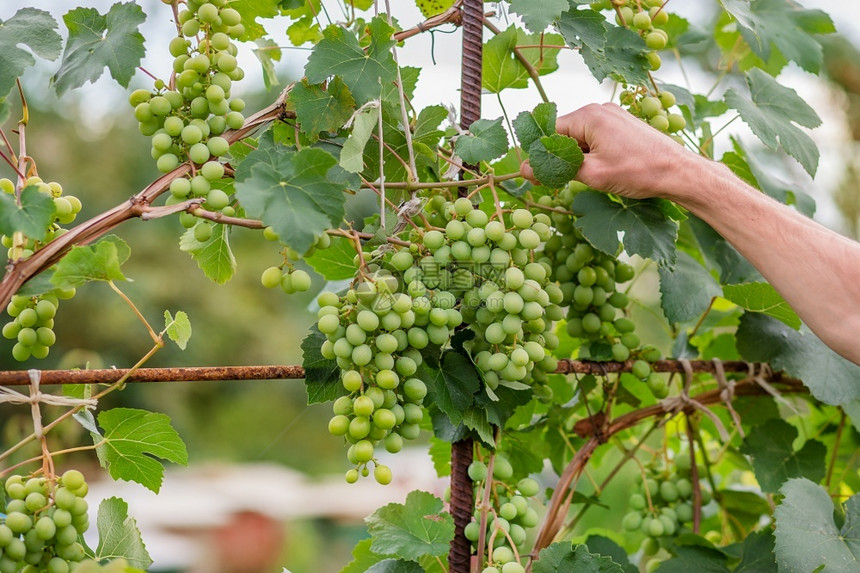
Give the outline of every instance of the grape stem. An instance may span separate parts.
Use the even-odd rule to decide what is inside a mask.
[[[0,478],[13,471],[19,468],[36,462],[45,460],[46,458],[50,459],[54,456],[64,455],[84,451],[94,450],[105,444],[107,440],[102,440],[96,444],[65,449],[54,452],[47,452],[43,450],[43,453],[39,455],[20,462],[14,465],[0,471]],[[54,476],[53,466],[49,471],[43,467],[42,471],[47,476]]]
[[[693,488],[693,534],[700,534],[702,497],[695,451],[695,439],[693,427],[693,422],[689,414],[685,414],[686,422],[686,429],[689,445],[689,452],[691,464],[691,480]]]
[[[825,485],[830,494],[832,477],[837,459],[843,431],[845,426],[846,418],[845,410],[840,409],[841,418],[837,430],[834,443],[832,456],[828,467]]]

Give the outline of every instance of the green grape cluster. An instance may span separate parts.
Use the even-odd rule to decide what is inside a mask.
[[[557,362],[550,354],[560,343],[553,330],[554,321],[563,318],[561,289],[550,281],[551,266],[541,255],[541,246],[552,234],[550,218],[544,214],[534,215],[526,209],[517,209],[500,217],[474,209],[470,199],[462,198],[450,203],[438,195],[429,202],[429,222],[441,226],[444,221],[444,231],[431,230],[423,235],[423,246],[427,251],[407,281],[410,287],[414,284],[432,286],[437,282],[451,285],[451,290],[462,298],[460,308],[464,320],[476,336],[469,344],[477,366],[490,390],[494,390],[501,384],[537,382],[542,396],[550,389],[540,384],[546,381],[546,374],[557,369]]]
[[[655,95],[651,94],[648,90],[642,87],[629,87],[621,93],[620,102],[633,115],[642,119],[661,132],[674,134],[686,128],[686,120],[680,113],[668,111],[676,104],[676,98],[670,91],[664,90]],[[673,139],[683,144],[679,136],[673,134]]]
[[[56,484],[50,483],[44,478],[31,478],[26,480],[21,476],[11,476],[4,484],[6,496],[5,517],[0,516],[0,573],[68,573],[75,570],[75,565],[85,558],[85,550],[79,539],[89,527],[88,514],[88,505],[85,499],[88,489],[84,476],[78,470],[69,470],[60,477]]]
[[[669,22],[669,15],[664,6],[664,0],[598,0],[591,3],[591,8],[596,11],[609,10],[615,11],[615,21],[620,26],[625,26],[639,33],[650,51],[645,54],[653,70],[659,69],[662,64],[661,58],[657,52],[667,47],[669,37],[664,28]]]
[[[14,237],[6,235],[0,235],[0,243],[8,249],[7,256],[8,260],[19,259],[26,259],[47,243],[67,232],[61,225],[72,223],[76,218],[82,207],[82,203],[77,197],[70,195],[63,195],[63,189],[60,183],[52,181],[47,183],[37,176],[32,176],[27,179],[24,186],[36,186],[40,192],[52,198],[54,203],[55,213],[44,240],[38,241],[30,237],[22,236],[23,240],[15,244]],[[0,178],[0,191],[10,194],[15,194],[15,185],[9,178]],[[20,248],[20,252],[16,253],[14,247]]]
[[[343,436],[350,446],[346,457],[356,466],[346,472],[346,481],[353,484],[362,475],[369,475],[368,463],[374,462],[374,477],[381,484],[388,484],[392,478],[390,468],[375,461],[375,450],[381,443],[389,453],[396,453],[402,448],[404,439],[410,440],[418,437],[424,413],[422,406],[428,389],[422,380],[414,376],[423,359],[420,350],[431,344],[441,345],[447,343],[453,329],[463,321],[454,306],[455,297],[447,291],[407,293],[398,278],[384,269],[378,269],[373,275],[358,283],[342,297],[330,292],[320,293],[317,329],[327,337],[320,350],[324,357],[336,360],[341,370],[341,381],[348,394],[335,401],[328,431],[337,436]]]
[[[523,478],[513,486],[508,484],[513,474],[513,469],[509,461],[501,454],[497,454],[494,461],[493,476],[489,478],[487,465],[478,460],[473,461],[467,471],[476,489],[476,499],[480,499],[482,487],[492,487],[496,495],[491,495],[492,507],[489,512],[485,531],[487,567],[483,568],[482,573],[523,573],[525,570],[516,556],[525,556],[528,530],[535,527],[539,522],[539,515],[530,502],[541,490],[537,481],[531,478]],[[480,533],[481,507],[475,509],[472,521],[465,526],[464,535],[476,546]]]
[[[59,300],[72,298],[75,294],[75,288],[56,289],[48,293],[36,296],[14,295],[5,310],[13,320],[5,324],[2,329],[2,334],[4,338],[16,341],[12,349],[12,355],[15,360],[23,362],[32,357],[42,359],[48,356],[50,348],[56,341],[56,336],[53,330],[54,320],[59,304]]]
[[[207,2],[188,0],[179,14],[180,35],[171,40],[169,50],[174,59],[172,80],[169,86],[157,79],[154,91],[137,89],[128,97],[142,133],[151,137],[151,154],[159,170],[165,173],[172,171],[182,162],[190,160],[193,167],[191,175],[171,181],[169,203],[175,203],[192,198],[204,198],[203,208],[233,215],[229,194],[214,184],[224,177],[225,169],[222,159],[229,153],[229,142],[221,135],[228,129],[240,129],[244,123],[244,100],[231,97],[232,84],[245,76],[236,62],[237,47],[233,42],[245,33],[239,11],[228,6],[226,0]],[[211,235],[211,223],[199,222],[192,214],[184,213],[179,218],[185,228],[195,227],[195,239],[205,242]]]
[[[691,466],[688,454],[680,454],[675,457],[673,466],[675,471],[654,471],[645,476],[638,475],[639,486],[629,497],[629,511],[622,519],[622,526],[625,531],[633,532],[640,531],[646,536],[646,554],[654,554],[659,547],[655,540],[665,536],[670,537],[676,535],[682,528],[692,522],[694,514],[693,505],[693,485],[691,481]],[[705,484],[701,482],[700,489],[703,506],[711,501],[712,494]]]

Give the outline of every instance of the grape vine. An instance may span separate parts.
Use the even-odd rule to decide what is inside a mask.
[[[69,33],[64,43],[51,13],[24,7],[0,24],[0,47],[12,55],[0,74],[0,97],[18,87],[17,148],[0,129],[8,178],[0,179],[0,241],[7,250],[0,297],[10,319],[1,330],[13,359],[31,366],[64,348],[54,329],[59,304],[93,281],[107,283],[143,324],[154,346],[131,367],[114,374],[85,373],[109,386],[70,397],[43,394],[35,368],[26,373],[31,397],[1,387],[0,401],[34,408],[34,432],[0,455],[5,502],[0,522],[0,573],[146,570],[152,563],[122,500],[105,500],[99,510],[100,545],[95,551],[80,542],[89,525],[86,482],[79,470],[55,471],[53,459],[73,451],[96,450],[111,476],[159,490],[166,461],[187,464],[186,448],[165,415],[128,408],[92,411],[102,397],[148,375],[180,379],[182,372],[154,373],[141,367],[170,340],[184,350],[192,330],[184,311],[164,311],[164,329],[156,329],[120,287],[131,248],[109,232],[127,219],[175,217],[183,229],[180,246],[216,284],[228,281],[237,270],[229,239],[238,232],[259,235],[264,266],[257,287],[313,298],[314,323],[303,345],[304,369],[289,367],[269,375],[305,378],[309,402],[330,402],[329,434],[345,448],[344,479],[351,484],[371,475],[382,486],[399,479],[395,453],[427,439],[437,473],[462,478],[444,501],[419,491],[367,517],[369,539],[359,544],[344,572],[370,571],[518,573],[599,568],[603,571],[785,571],[853,562],[849,526],[856,518],[856,433],[857,369],[823,347],[782,299],[714,229],[666,200],[630,200],[587,187],[575,178],[585,155],[576,140],[555,131],[559,111],[544,81],[575,51],[598,82],[615,82],[613,101],[677,143],[725,164],[752,185],[802,209],[811,204],[799,190],[776,189],[758,158],[736,137],[718,159],[716,136],[739,117],[767,147],[815,174],[819,151],[800,128],[818,125],[816,112],[776,78],[789,61],[814,74],[821,66],[819,35],[835,31],[830,16],[785,0],[754,0],[743,7],[722,1],[712,22],[691,22],[662,0],[506,1],[488,7],[475,0],[415,1],[415,9],[378,2],[166,0],[146,14],[136,2],[116,3],[104,14],[78,7],[62,17]],[[144,42],[138,26],[149,16],[165,23],[171,60],[140,72],[147,86],[129,90],[130,109],[161,177],[125,203],[80,223],[81,200],[41,177],[26,127],[32,120],[21,75],[34,59],[61,60],[51,83],[59,96],[108,72],[125,89],[142,63]],[[465,28],[461,109],[416,104],[421,70],[407,62],[411,39],[458,26]],[[275,63],[288,46],[309,48],[302,78],[288,85],[271,105],[246,117],[242,44],[253,45],[268,88],[278,82]],[[49,441],[56,424],[75,419],[92,436],[93,444],[54,452]],[[697,63],[714,86],[672,85],[672,61]],[[533,87],[544,103],[509,114],[511,90]],[[504,113],[498,119],[481,118],[479,90],[495,95]],[[43,428],[40,403],[68,408]],[[376,215],[360,216],[347,197],[377,204]],[[448,561],[448,547],[465,547],[472,563]],[[19,451],[33,442],[42,454],[28,459]],[[833,508],[829,495],[851,497],[843,508]],[[103,534],[109,527],[121,527],[123,543]],[[277,15],[289,21],[285,34],[271,25]],[[13,98],[0,98],[0,115],[10,111]],[[526,158],[536,181],[522,178]],[[808,532],[796,525],[815,512]]]

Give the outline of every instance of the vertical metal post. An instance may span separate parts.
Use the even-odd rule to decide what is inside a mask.
[[[455,536],[451,544],[449,555],[449,573],[470,573],[471,561],[471,544],[464,534],[464,528],[470,522],[474,505],[472,482],[468,474],[468,468],[473,459],[473,440],[470,438],[453,443],[452,449],[451,498],[450,506],[455,526]],[[461,102],[461,128],[466,129],[481,116],[482,55],[483,39],[483,0],[465,0],[463,4],[462,23],[463,40],[462,45]],[[464,197],[467,193],[465,188],[460,188],[459,194]]]

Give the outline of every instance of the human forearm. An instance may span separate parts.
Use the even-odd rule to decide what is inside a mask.
[[[825,343],[850,360],[860,363],[860,347],[855,340],[860,327],[860,244],[843,237],[743,183],[723,165],[695,157],[679,167],[679,178],[666,195],[707,222],[753,264],[780,293],[805,322]]]

